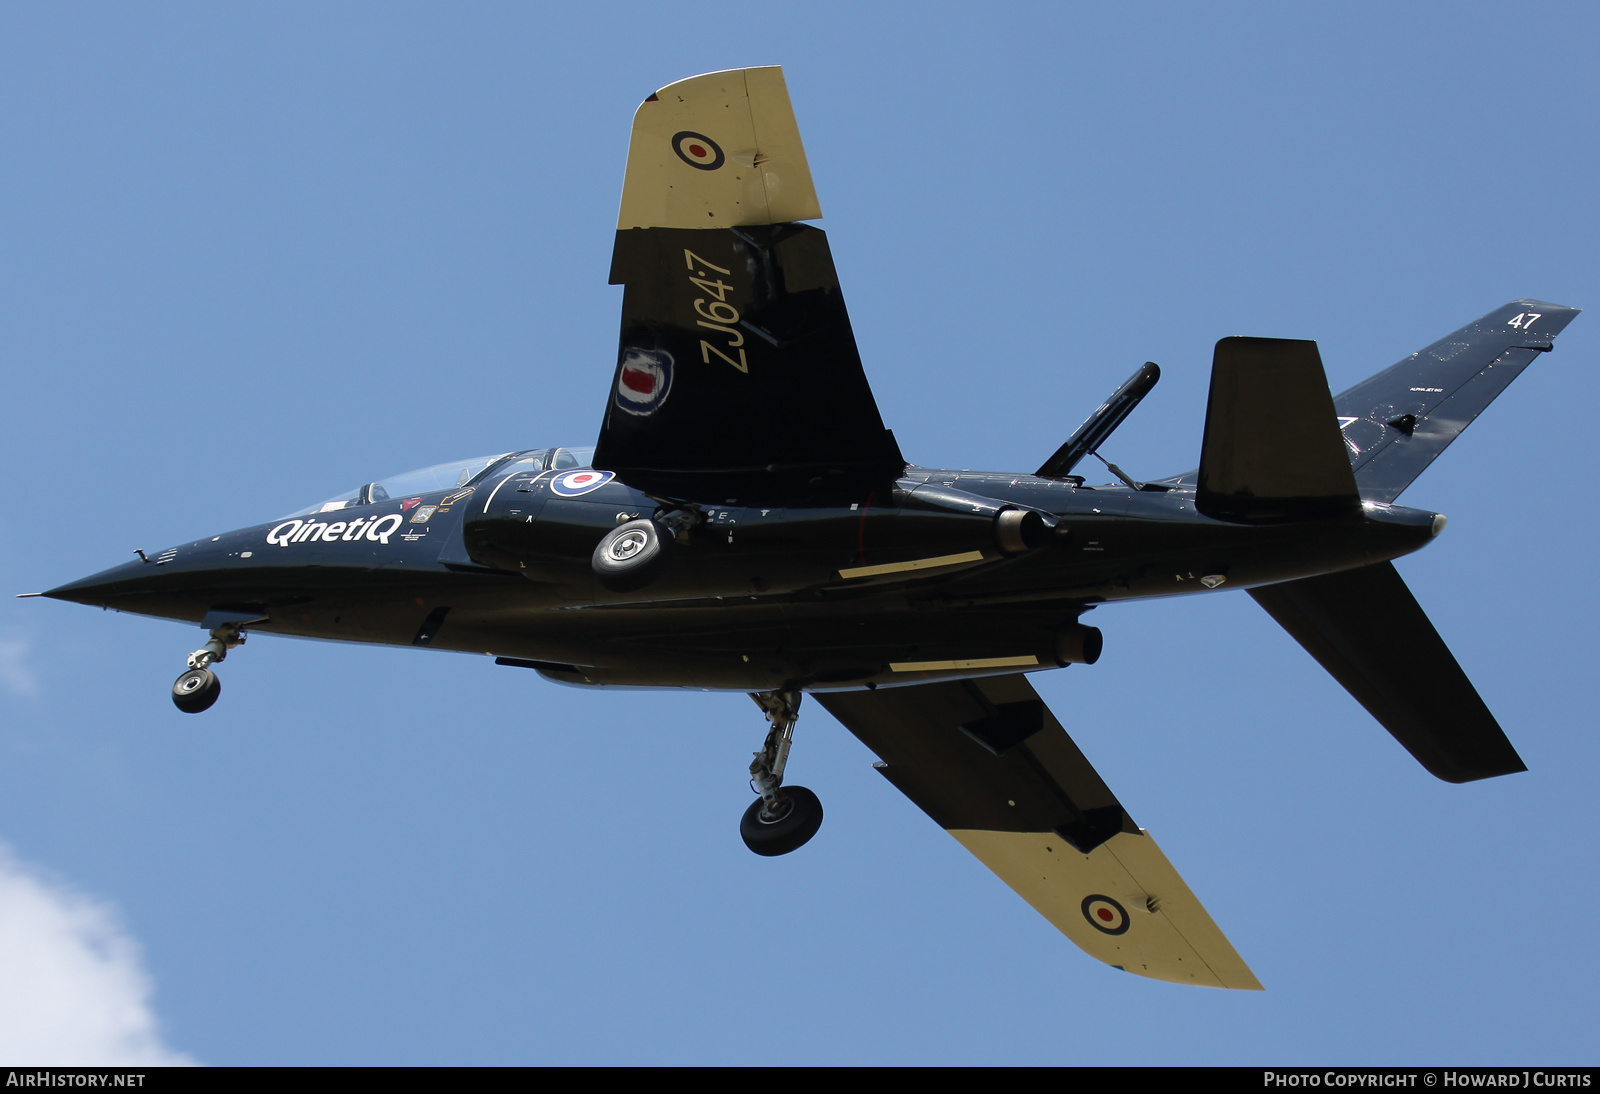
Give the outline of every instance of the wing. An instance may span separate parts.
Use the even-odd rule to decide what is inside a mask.
[[[1148,834],[1137,827],[1022,674],[888,689],[813,694],[818,701],[880,757],[879,771],[1055,926],[1090,955],[1128,972],[1174,982],[1260,991],[1261,985]]]
[[[905,464],[883,422],[865,377],[824,232],[793,221],[821,217],[781,70],[774,67],[715,72],[668,86],[644,102],[635,117],[611,274],[612,283],[625,285],[618,361],[594,463],[633,486],[666,496],[782,500],[818,494],[864,496],[895,481]]]

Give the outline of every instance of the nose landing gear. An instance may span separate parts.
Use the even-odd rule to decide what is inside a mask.
[[[173,684],[171,694],[174,705],[182,712],[196,714],[207,710],[216,702],[221,690],[220,680],[209,666],[225,659],[228,650],[244,644],[246,637],[239,623],[232,622],[223,624],[210,631],[210,639],[202,648],[191,653],[187,660],[188,668]]]
[[[770,726],[763,748],[756,754],[749,768],[752,787],[760,796],[745,812],[740,822],[740,834],[747,847],[758,855],[771,856],[786,854],[805,844],[819,829],[824,815],[820,801],[812,791],[802,786],[783,787],[782,781],[801,698],[801,692],[787,690],[750,693],[753,700],[763,709]]]
[[[172,685],[172,701],[180,711],[193,714],[202,712],[214,704],[220,693],[220,679],[207,667],[188,669]]]

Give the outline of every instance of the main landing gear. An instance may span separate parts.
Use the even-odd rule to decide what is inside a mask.
[[[749,768],[752,788],[761,796],[745,811],[740,824],[740,834],[748,848],[759,855],[776,857],[799,848],[815,835],[823,820],[823,809],[817,796],[807,788],[797,786],[783,787],[782,780],[801,699],[800,691],[785,690],[750,693],[753,700],[763,709],[770,726],[763,748],[757,753]]]
[[[188,668],[173,684],[171,694],[174,705],[182,712],[196,714],[209,709],[220,696],[221,682],[210,666],[225,659],[228,650],[244,644],[246,637],[238,623],[227,623],[212,630],[210,639],[202,648],[188,655]]]

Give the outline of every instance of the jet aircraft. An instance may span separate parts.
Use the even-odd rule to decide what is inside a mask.
[[[1431,773],[1455,783],[1524,771],[1523,762],[1391,564],[1439,535],[1444,516],[1395,503],[1405,489],[1578,314],[1572,307],[1517,299],[1333,397],[1314,341],[1228,336],[1216,344],[1198,469],[1142,482],[1105,463],[1115,482],[1096,486],[1077,473],[1158,381],[1159,367],[1146,363],[1033,472],[966,472],[909,465],[881,418],[859,357],[825,233],[805,223],[821,216],[781,69],[769,66],[698,75],[650,94],[635,114],[610,276],[624,288],[618,359],[594,447],[521,449],[373,481],[279,519],[169,548],[38,595],[197,624],[209,634],[171,690],[178,710],[198,714],[219,698],[217,666],[253,632],[472,652],[575,686],[686,687],[748,691],[767,722],[740,835],[756,854],[781,855],[804,845],[823,821],[817,795],[783,780],[803,695],[809,694],[878,756],[881,774],[1088,954],[1126,971],[1167,981],[1240,989],[1262,986],[1154,842],[1105,783],[1028,682],[1028,673],[1098,660],[1103,636],[1082,617],[1119,601],[1244,589]]]

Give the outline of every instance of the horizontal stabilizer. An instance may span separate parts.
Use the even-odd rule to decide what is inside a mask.
[[[1340,394],[1334,401],[1361,494],[1367,500],[1390,503],[1538,356],[1579,312],[1573,308],[1532,300],[1519,300],[1507,304]]]
[[[1026,679],[1021,674],[878,690],[815,693],[814,697],[883,760],[876,767],[893,784],[1057,928],[1091,956],[1126,971],[1165,981],[1259,991],[1261,985],[1146,831],[1138,828]]]
[[[1431,773],[1444,780],[1459,783],[1527,770],[1519,755],[1391,563],[1384,563],[1249,590],[1251,596],[1362,704]]]
[[[1315,341],[1230,337],[1216,344],[1195,505],[1206,516],[1229,521],[1266,522],[1334,516],[1359,512],[1360,501]]]

